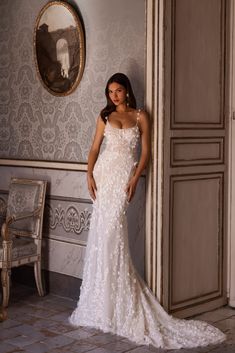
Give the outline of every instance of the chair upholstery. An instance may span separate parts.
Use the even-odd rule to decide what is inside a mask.
[[[27,179],[12,178],[10,184],[7,206],[6,220],[1,229],[0,248],[0,268],[2,268],[1,276],[3,292],[2,314],[0,311],[0,322],[6,318],[6,310],[9,301],[10,287],[10,280],[11,268],[30,263],[34,263],[34,271],[37,288],[40,296],[44,295],[41,277],[41,247],[42,233],[43,215],[45,202],[46,186],[46,181]]]
[[[12,241],[12,256],[11,254],[12,261],[21,258],[30,256],[37,255],[37,246],[34,242],[33,240],[29,239],[17,238],[13,238]],[[2,242],[3,244],[2,238],[0,238],[0,261],[3,261],[3,247]]]

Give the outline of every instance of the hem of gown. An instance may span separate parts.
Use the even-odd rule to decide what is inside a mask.
[[[160,345],[162,344],[156,345],[157,344],[150,342],[152,341],[148,336],[144,336],[144,339],[140,341],[137,341],[133,339],[128,336],[116,331],[115,329],[109,328],[105,329],[100,326],[95,324],[81,323],[74,323],[71,316],[68,319],[69,324],[74,327],[88,327],[94,329],[99,330],[104,333],[110,333],[127,339],[131,342],[137,345],[153,346],[153,347],[167,350],[182,349],[200,348],[201,347],[215,346],[223,343],[227,338],[225,334],[221,331],[221,338],[218,338],[218,340],[214,342],[207,343],[196,345],[187,346],[181,345]]]

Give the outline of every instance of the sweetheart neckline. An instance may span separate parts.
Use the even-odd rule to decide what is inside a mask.
[[[115,129],[116,130],[128,130],[138,127],[139,128],[137,123],[133,126],[132,127],[124,128],[119,128],[112,126],[108,120],[107,121],[107,122],[111,128]]]

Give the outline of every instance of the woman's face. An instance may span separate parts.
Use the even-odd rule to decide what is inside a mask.
[[[113,103],[117,106],[126,102],[126,92],[127,94],[125,87],[115,82],[114,82],[109,85],[108,90],[109,97]]]

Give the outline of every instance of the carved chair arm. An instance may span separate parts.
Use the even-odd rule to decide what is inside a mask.
[[[9,225],[19,220],[27,219],[28,218],[33,217],[37,217],[39,214],[41,210],[41,207],[38,208],[31,212],[19,214],[19,215],[14,214],[7,218],[6,220],[7,221],[3,223],[1,230],[1,234],[3,238],[4,241],[9,241]]]

